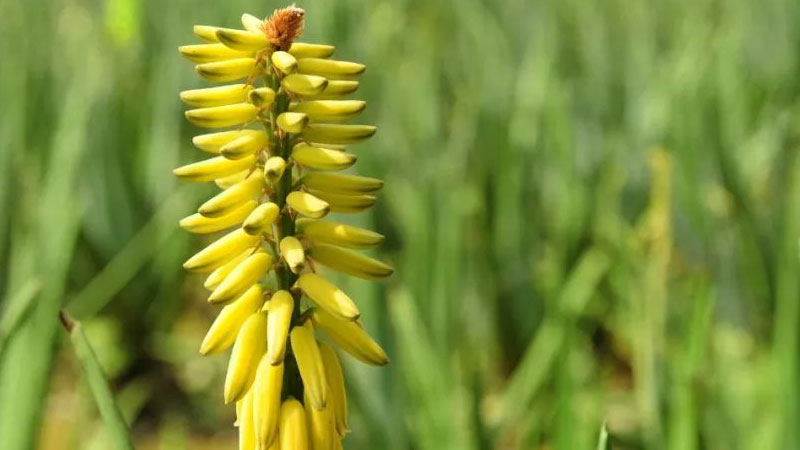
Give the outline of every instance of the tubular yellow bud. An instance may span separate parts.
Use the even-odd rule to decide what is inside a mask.
[[[262,135],[266,140],[267,136],[265,131],[261,130],[241,129],[243,130],[233,130],[204,134],[193,137],[192,142],[195,147],[205,152],[215,154],[219,154],[222,147],[232,141],[240,137],[252,135]]]
[[[330,45],[313,44],[294,42],[289,49],[288,52],[297,58],[325,58],[330,56],[334,53],[335,47]]]
[[[249,235],[239,228],[222,237],[193,256],[183,264],[184,268],[190,271],[197,272],[210,272],[226,263],[249,248],[253,247],[258,241],[258,237]]]
[[[256,312],[247,319],[242,326],[235,340],[231,354],[225,381],[224,396],[225,404],[229,404],[242,398],[250,387],[255,377],[257,366],[266,349],[266,340],[267,314],[262,312]]]
[[[173,173],[180,178],[187,181],[204,182],[210,181],[240,172],[253,166],[255,162],[255,157],[251,156],[238,160],[231,160],[221,156],[218,156],[174,169]]]
[[[254,402],[255,398],[254,393],[250,390],[237,404],[237,422],[239,429],[239,450],[254,450],[256,445],[256,436],[254,426],[253,414],[254,410]]]
[[[273,295],[268,303],[269,305],[267,347],[267,354],[270,364],[279,364],[284,360],[285,347],[294,306],[294,300],[291,294],[285,290],[279,290]]]
[[[286,199],[287,204],[293,209],[299,213],[307,217],[317,219],[321,218],[328,214],[330,207],[328,203],[308,193],[299,191],[289,193]]]
[[[313,324],[309,319],[304,324],[295,326],[290,333],[290,339],[293,353],[295,357],[304,387],[308,394],[314,408],[318,410],[325,408],[327,399],[327,384],[321,357],[314,334]]]
[[[196,126],[200,127],[211,128],[225,127],[243,124],[251,121],[255,119],[258,113],[258,109],[253,105],[249,103],[238,103],[236,104],[189,110],[185,112],[186,119]]]
[[[291,156],[294,161],[303,166],[317,170],[343,170],[353,165],[356,161],[356,155],[342,151],[316,147],[312,147],[304,144],[298,144],[293,147]]]
[[[333,440],[338,438],[335,431],[335,425],[330,402],[323,410],[318,410],[311,405],[311,400],[306,390],[304,396],[305,409],[307,424],[311,446],[315,450],[333,450]]]
[[[282,387],[284,368],[283,364],[272,365],[265,354],[260,360],[252,389],[255,397],[253,417],[257,442],[260,449],[267,449],[274,441],[278,435],[278,425],[280,416]]]
[[[302,132],[304,128],[308,123],[309,120],[307,115],[303,113],[291,112],[286,112],[279,115],[277,119],[277,125],[283,130],[289,133],[293,133],[294,134]]]
[[[187,90],[180,93],[180,97],[186,104],[197,107],[202,108],[240,103],[246,101],[249,90],[249,86],[245,84],[234,84],[222,86],[202,89]]]
[[[263,26],[263,22],[264,21],[253,15],[246,13],[242,15],[241,20],[243,26],[247,31],[255,33],[263,33],[264,31]]]
[[[272,257],[267,253],[259,252],[248,257],[233,269],[229,275],[216,288],[209,297],[208,301],[212,303],[226,303],[236,298],[248,289],[260,279],[265,276],[272,263]]]
[[[228,159],[239,159],[255,153],[267,146],[269,142],[266,133],[261,134],[247,134],[237,138],[224,145],[220,149],[220,153]]]
[[[347,401],[343,373],[338,357],[332,347],[324,343],[319,343],[320,352],[322,359],[329,390],[328,406],[331,408],[335,425],[335,430],[340,438],[344,437],[349,430],[347,423]]]
[[[214,183],[221,189],[227,189],[231,187],[245,179],[249,175],[251,171],[248,169],[231,175],[214,180]]]
[[[331,245],[325,244],[317,244],[310,251],[310,255],[314,261],[333,269],[354,276],[370,280],[375,280],[387,277],[393,273],[394,269],[384,263],[368,257],[356,252]]]
[[[343,320],[356,320],[359,316],[359,311],[352,299],[337,287],[320,276],[313,273],[304,273],[298,278],[298,283],[303,293],[319,307],[327,311],[334,316]]]
[[[373,231],[364,229],[349,225],[335,222],[310,220],[306,219],[299,219],[297,222],[297,230],[304,236],[316,244],[330,244],[355,249],[364,249],[373,247],[378,245],[384,240],[384,236]]]
[[[366,67],[365,65],[358,63],[344,61],[340,61],[318,58],[302,58],[298,60],[298,72],[305,74],[313,74],[325,76],[326,78],[330,75],[340,75],[353,76],[358,75],[364,72]]]
[[[384,365],[388,363],[388,357],[380,346],[365,332],[360,324],[356,321],[344,321],[338,319],[321,309],[314,309],[312,316],[315,325],[326,333],[333,341],[338,346],[345,351],[361,361],[373,365]]]
[[[365,125],[351,125],[314,123],[307,126],[303,129],[302,137],[307,141],[326,144],[351,144],[360,142],[374,135],[377,127]]]
[[[273,184],[277,182],[282,176],[286,167],[286,161],[282,157],[278,156],[274,156],[267,159],[264,166],[264,173],[265,177],[268,182]]]
[[[216,36],[216,32],[219,28],[214,26],[196,25],[193,28],[194,34],[202,40],[210,43],[219,42]]]
[[[253,249],[247,249],[247,250],[216,269],[209,274],[204,283],[205,288],[213,291],[230,273],[236,266],[253,253]]]
[[[282,51],[274,51],[271,56],[271,61],[274,66],[284,74],[291,74],[297,71],[297,61],[294,56],[289,53]]]
[[[179,53],[191,61],[198,63],[204,63],[228,60],[231,59],[253,57],[253,52],[244,52],[231,49],[220,43],[213,43],[209,44],[188,45],[179,47]]]
[[[279,426],[280,430],[280,448],[288,450],[310,450],[305,416],[303,407],[300,402],[293,398],[290,398],[283,402],[281,409]]]
[[[262,31],[262,33],[225,28],[221,28],[216,31],[217,40],[226,46],[232,49],[240,51],[257,51],[266,48],[269,44],[266,37]]]
[[[248,95],[249,101],[255,105],[260,108],[268,108],[273,102],[276,94],[274,90],[268,87],[262,87],[251,90]]]
[[[310,193],[329,204],[331,212],[342,213],[356,213],[361,212],[371,207],[376,202],[376,197],[369,195],[350,195],[334,194],[322,191],[311,190]]]
[[[209,329],[201,345],[200,354],[214,354],[223,352],[233,344],[242,325],[251,315],[259,310],[263,303],[262,288],[258,285],[253,285],[239,297],[230,304],[223,307],[215,320]]]
[[[275,221],[280,212],[278,207],[275,203],[267,202],[256,207],[244,221],[243,228],[248,234],[255,235],[259,234]]]
[[[340,99],[349,94],[354,92],[358,89],[359,83],[358,81],[350,80],[330,80],[329,78],[327,87],[319,94],[302,96],[304,100],[333,100]]]
[[[356,195],[372,193],[380,190],[383,186],[383,181],[375,178],[354,175],[319,172],[314,172],[306,175],[302,178],[301,182],[310,189],[337,194],[350,195]]]
[[[281,82],[282,87],[291,92],[302,96],[315,95],[320,93],[324,90],[328,83],[328,80],[323,77],[311,75],[293,74],[285,76]]]
[[[195,68],[196,72],[202,77],[209,81],[216,82],[228,82],[246,78],[256,71],[256,60],[253,58],[239,58],[229,60],[199,64]]]
[[[237,209],[243,204],[255,199],[261,194],[264,184],[263,177],[261,171],[257,169],[244,180],[221,192],[204,203],[198,210],[203,217],[214,218],[223,217],[230,214]],[[237,223],[241,223],[247,216],[245,216]]]
[[[279,246],[281,255],[286,262],[292,272],[296,274],[303,270],[305,263],[305,255],[303,246],[299,240],[292,236],[285,236],[280,242]]]
[[[366,106],[366,102],[357,100],[310,100],[291,104],[289,108],[290,111],[305,113],[311,122],[328,121],[343,121],[354,117],[363,111]]]
[[[203,234],[212,233],[236,226],[243,222],[256,206],[256,202],[251,200],[240,203],[226,215],[221,216],[214,218],[209,218],[197,213],[191,215],[180,220],[180,226],[190,232],[198,234]]]

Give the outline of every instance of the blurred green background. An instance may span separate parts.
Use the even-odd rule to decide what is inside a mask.
[[[370,102],[362,121],[379,125],[377,137],[357,147],[359,173],[387,180],[376,210],[358,220],[388,236],[377,256],[396,265],[396,275],[383,284],[342,281],[362,310],[365,324],[387,350],[393,362],[381,370],[345,361],[352,429],[346,449],[593,449],[604,421],[615,449],[800,449],[800,407],[798,365],[800,194],[800,4],[793,0],[392,0],[299,1],[307,11],[305,41],[336,44],[338,57],[368,64],[357,96]],[[0,449],[109,449],[104,429],[56,312],[63,306],[84,323],[140,449],[236,449],[232,408],[221,406],[226,357],[200,357],[197,348],[216,310],[206,303],[201,278],[185,274],[180,264],[202,244],[177,226],[212,190],[176,182],[170,169],[202,157],[189,143],[194,130],[183,119],[177,92],[203,85],[175,47],[194,42],[193,23],[236,27],[242,12],[265,16],[283,3],[245,0],[5,0],[0,10]]]

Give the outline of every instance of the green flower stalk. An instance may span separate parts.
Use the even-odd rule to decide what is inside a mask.
[[[213,157],[173,170],[183,180],[214,183],[222,190],[200,206],[197,213],[180,220],[180,225],[191,233],[226,233],[184,263],[188,271],[208,273],[204,286],[211,291],[208,301],[223,306],[201,344],[201,354],[217,354],[232,348],[224,389],[225,404],[236,403],[240,450],[295,449],[336,450],[348,431],[346,395],[341,367],[335,350],[316,338],[319,329],[339,348],[367,364],[384,365],[389,361],[384,351],[362,328],[356,303],[319,272],[321,267],[372,280],[391,276],[393,268],[353,250],[369,249],[384,241],[379,233],[324,219],[329,213],[355,213],[371,208],[383,183],[376,179],[335,172],[350,168],[358,159],[345,148],[373,136],[376,127],[343,123],[361,114],[367,103],[343,98],[358,89],[358,77],[366,70],[363,64],[332,60],[333,46],[295,42],[302,32],[305,11],[293,6],[275,11],[266,21],[245,13],[242,17],[243,30],[195,25],[194,32],[205,43],[180,47],[180,53],[197,64],[196,72],[208,81],[232,84],[181,92],[180,99],[192,107],[185,116],[196,127],[228,129],[193,137],[194,146]]]

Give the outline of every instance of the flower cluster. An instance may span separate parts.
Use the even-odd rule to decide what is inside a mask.
[[[316,330],[322,330],[332,343],[366,364],[383,365],[389,361],[384,351],[361,327],[358,308],[349,296],[318,273],[319,265],[367,280],[390,276],[393,268],[353,250],[373,248],[384,240],[379,233],[323,219],[329,213],[356,213],[370,208],[383,184],[381,180],[337,172],[354,165],[357,157],[344,147],[364,140],[375,134],[374,126],[341,124],[362,112],[366,102],[342,99],[357,90],[365,65],[330,59],[334,46],[293,42],[302,32],[304,11],[294,6],[278,10],[264,21],[246,13],[242,18],[243,30],[196,25],[194,32],[205,43],[180,47],[180,53],[197,64],[196,72],[206,80],[231,84],[181,92],[180,98],[193,108],[184,113],[196,127],[229,129],[193,137],[193,145],[213,157],[173,170],[181,180],[214,183],[222,190],[200,206],[197,213],[180,220],[180,225],[191,233],[226,233],[183,264],[188,271],[209,273],[204,286],[211,291],[209,302],[223,306],[204,339],[200,351],[204,354],[220,353],[232,347],[224,389],[225,404],[236,403],[240,449],[337,449],[348,430],[346,397],[341,367],[334,348],[317,340]]]

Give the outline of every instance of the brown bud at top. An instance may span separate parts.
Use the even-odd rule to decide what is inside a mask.
[[[276,50],[288,50],[294,40],[302,34],[304,19],[304,10],[293,5],[285,8],[276,10],[273,14],[266,22],[264,26],[264,30],[269,41]]]

